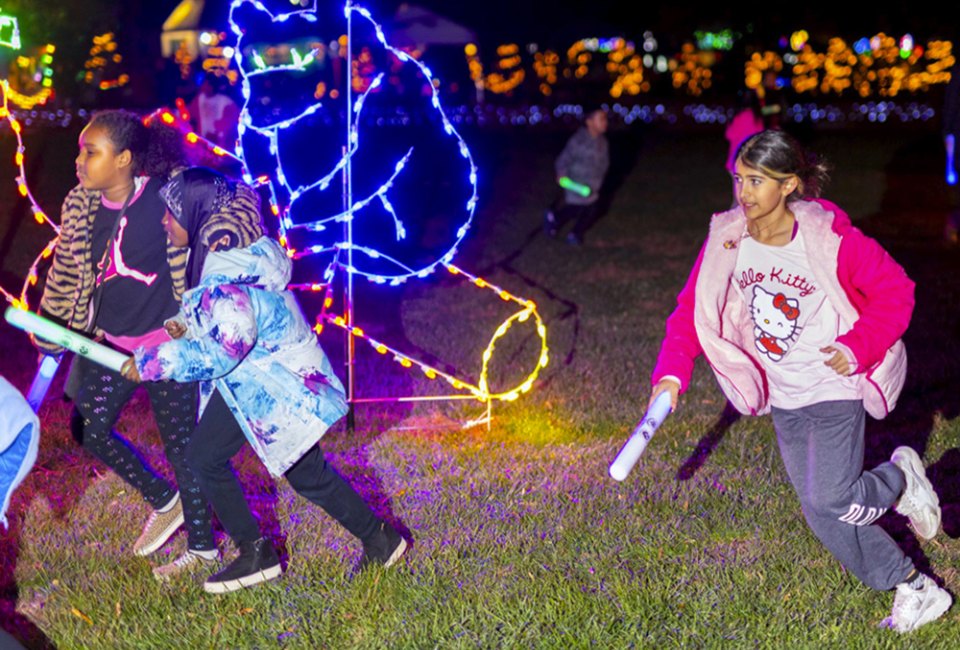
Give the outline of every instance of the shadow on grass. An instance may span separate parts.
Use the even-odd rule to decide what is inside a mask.
[[[535,290],[552,302],[562,306],[558,313],[550,317],[550,324],[554,325],[572,319],[573,323],[569,349],[564,354],[564,365],[571,366],[575,358],[576,348],[581,329],[580,314],[580,308],[576,303],[559,295],[549,288],[541,281],[534,277],[521,271],[514,266],[514,262],[522,256],[530,245],[540,236],[547,237],[541,227],[537,226],[529,232],[515,248],[501,259],[480,270],[476,275],[486,277],[493,275],[496,270],[500,270],[521,281],[524,286]],[[544,306],[538,302],[539,307]]]
[[[19,589],[15,579],[15,571],[20,548],[21,516],[12,514],[9,518],[10,526],[0,538],[0,648],[14,650],[18,648],[43,649],[44,650],[57,648],[53,643],[34,622],[16,609],[20,596]],[[20,511],[20,505],[11,508],[11,513]],[[15,498],[11,505],[17,504],[20,500]]]
[[[693,478],[725,436],[731,426],[739,420],[742,416],[730,403],[726,402],[723,411],[716,421],[698,443],[696,448],[678,470],[676,476],[678,480],[685,481]]]
[[[404,524],[394,510],[392,497],[388,492],[371,458],[370,453],[373,443],[383,434],[379,433],[370,439],[328,459],[337,470],[363,498],[378,516],[399,531],[413,547],[416,542],[409,527]]]
[[[55,648],[54,644],[27,614],[16,610],[21,595],[16,580],[16,571],[23,540],[21,536],[24,515],[33,499],[40,498],[46,501],[55,517],[64,521],[78,503],[89,486],[94,475],[92,463],[86,460],[64,427],[47,429],[51,417],[60,417],[68,411],[63,402],[55,396],[62,394],[63,369],[59,371],[40,411],[42,429],[37,459],[30,473],[14,493],[8,511],[9,529],[0,529],[0,629],[5,630],[27,648]],[[36,362],[36,353],[23,334],[3,322],[0,325],[0,337],[3,341],[4,376],[22,392],[28,387]],[[0,634],[0,648],[17,647],[3,644],[9,641]]]
[[[879,210],[858,224],[867,234],[877,239],[904,268],[916,285],[914,310],[910,327],[904,337],[909,359],[907,380],[896,409],[883,421],[867,421],[866,468],[888,460],[896,446],[908,445],[923,455],[931,450],[931,438],[940,421],[954,419],[960,414],[960,260],[955,243],[949,239],[949,226],[956,217],[954,200],[942,182],[939,168],[942,157],[942,144],[936,136],[917,139],[895,151],[884,169],[884,191]],[[928,467],[928,476],[939,496],[943,513],[943,530],[952,538],[960,536],[960,451],[954,446]],[[914,560],[922,571],[930,566],[904,518],[887,516],[882,521],[884,527]]]

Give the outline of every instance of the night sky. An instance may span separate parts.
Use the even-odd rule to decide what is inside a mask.
[[[765,3],[763,11],[743,2],[719,2],[708,4],[677,2],[645,3],[620,0],[554,0],[548,3],[510,0],[486,0],[482,2],[454,2],[450,0],[419,0],[419,4],[472,28],[480,34],[481,40],[550,40],[557,38],[565,40],[588,36],[621,35],[638,38],[645,30],[652,30],[657,38],[688,38],[695,29],[719,29],[731,27],[743,33],[771,36],[803,28],[815,36],[843,36],[850,40],[882,31],[898,36],[909,30],[918,38],[956,37],[958,19],[928,9],[917,9],[922,3],[900,3],[898,8],[885,7],[879,3],[851,2],[849,7],[836,3],[831,6],[840,8],[829,11],[824,9],[826,3],[806,4],[799,2]],[[397,6],[399,2],[370,3],[385,9]]]
[[[908,31],[920,39],[957,37],[960,20],[929,9],[919,9],[921,3],[898,3],[899,7],[882,6],[878,3],[851,2],[846,6],[834,3],[829,11],[824,9],[825,3],[805,4],[798,2],[764,3],[759,10],[752,4],[724,2],[705,4],[679,2],[645,3],[622,0],[553,0],[549,2],[535,2],[528,0],[419,0],[415,3],[475,30],[484,44],[512,41],[524,42],[539,41],[554,47],[562,46],[582,37],[620,35],[636,38],[651,29],[659,40],[688,40],[694,30],[731,28],[763,40],[802,28],[810,31],[813,39],[841,36],[851,40],[883,31],[898,37]],[[180,0],[158,0],[150,3],[126,2],[121,5],[125,24],[135,20],[141,29],[151,24],[160,25]],[[359,3],[370,9],[379,20],[389,19],[401,0],[371,0]],[[229,0],[206,0],[227,5]]]

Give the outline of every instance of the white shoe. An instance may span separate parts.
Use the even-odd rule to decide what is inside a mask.
[[[881,626],[890,628],[900,633],[910,632],[925,624],[940,618],[951,606],[953,599],[949,593],[940,587],[929,577],[923,575],[924,583],[922,589],[913,589],[906,583],[897,584],[895,597],[891,615],[882,621]]]
[[[894,451],[891,460],[904,474],[906,486],[895,509],[899,513],[908,518],[915,532],[925,540],[930,540],[938,533],[941,521],[941,510],[937,495],[927,477],[920,457],[911,447],[901,446]]]

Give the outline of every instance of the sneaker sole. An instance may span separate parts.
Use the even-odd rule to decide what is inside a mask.
[[[393,566],[404,554],[409,546],[405,539],[401,537],[400,542],[389,558],[385,561],[383,566],[386,568]]]
[[[922,613],[920,617],[907,629],[899,629],[894,625],[889,617],[883,621],[883,625],[901,634],[904,634],[912,632],[924,625],[932,622],[944,615],[953,603],[953,598],[948,592],[943,591],[945,598],[940,599],[929,608]]]
[[[279,563],[276,566],[265,569],[250,575],[232,580],[213,582],[204,582],[203,586],[204,592],[218,594],[227,593],[254,586],[263,582],[275,579],[282,575],[282,568]]]
[[[952,596],[948,593],[943,591],[946,597],[938,600],[928,609],[924,612],[911,629],[911,631],[915,630],[919,627],[928,623],[935,621],[945,614],[952,604],[953,600]]]
[[[170,538],[184,523],[184,518],[182,512],[177,519],[176,519],[165,529],[161,533],[151,544],[134,550],[135,555],[143,557],[152,554],[164,545]]]
[[[942,516],[938,497],[926,475],[925,469],[919,456],[916,451],[909,447],[899,447],[894,451],[893,458],[899,461],[898,465],[902,471],[909,471],[912,475],[913,480],[921,486],[923,490],[928,491],[933,497],[932,507],[935,513],[935,524],[932,531],[927,534],[911,520],[912,527],[919,537],[927,541],[933,539],[939,531]]]

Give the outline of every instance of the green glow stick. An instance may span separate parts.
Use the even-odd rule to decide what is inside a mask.
[[[19,309],[11,306],[6,309],[5,318],[11,325],[76,353],[106,367],[118,372],[128,356],[63,327],[29,311]]]
[[[578,183],[566,176],[562,176],[558,181],[559,185],[563,188],[574,192],[584,197],[588,197],[591,193],[590,188],[584,184]]]

